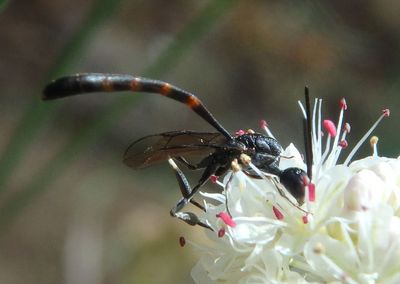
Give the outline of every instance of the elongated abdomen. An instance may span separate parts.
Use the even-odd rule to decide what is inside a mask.
[[[62,77],[51,82],[46,86],[43,92],[43,100],[51,100],[81,94],[97,92],[107,92],[128,91],[150,93],[156,93],[180,102],[186,105],[213,126],[229,140],[233,139],[231,135],[223,127],[213,116],[195,95],[170,84],[162,81],[128,75],[93,73],[84,73]]]
[[[140,91],[141,84],[134,82],[141,82],[142,78],[137,78],[130,75],[108,74],[91,73],[89,74],[78,74],[59,78],[53,81],[46,86],[43,92],[43,100],[49,100],[56,99],[74,95],[96,92],[134,91]]]

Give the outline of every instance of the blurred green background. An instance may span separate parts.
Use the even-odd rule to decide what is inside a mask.
[[[133,74],[167,81],[197,94],[224,126],[231,131],[258,127],[259,119],[267,119],[275,135],[283,145],[294,142],[302,148],[302,123],[296,100],[302,99],[304,85],[310,86],[312,95],[324,98],[324,116],[337,120],[340,97],[346,97],[349,107],[346,117],[353,127],[349,142],[352,146],[377,118],[382,108],[389,107],[392,111],[391,119],[384,121],[375,133],[380,137],[380,154],[384,156],[399,156],[398,110],[400,105],[400,2],[395,0],[371,1],[242,1],[125,0],[57,1],[34,0],[30,1],[0,1],[0,95],[0,283],[191,283],[190,270],[197,260],[190,247],[179,248],[178,236],[201,241],[204,237],[202,229],[190,227],[170,217],[169,210],[180,196],[170,168],[165,164],[147,170],[133,171],[122,164],[121,159],[125,149],[132,141],[145,135],[171,130],[186,129],[209,131],[214,130],[184,106],[156,95],[97,94],[44,103],[40,101],[41,91],[46,82],[58,76],[78,72],[108,72]],[[360,156],[371,152],[367,144],[363,146]],[[198,176],[196,172],[188,175],[193,184]]]

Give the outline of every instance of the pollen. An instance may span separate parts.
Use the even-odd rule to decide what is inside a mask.
[[[345,123],[344,128],[343,128],[345,132],[350,133],[351,131],[351,125],[349,123]]]
[[[247,155],[242,153],[240,156],[240,159],[243,164],[247,166],[248,165],[249,165],[251,161],[251,157]]]
[[[313,251],[316,254],[324,254],[325,252],[325,247],[322,245],[324,244],[318,243],[314,246]]]
[[[378,151],[377,146],[379,139],[377,136],[372,136],[370,139],[370,145],[372,149],[372,155],[376,157],[377,155],[378,157]]]
[[[375,146],[378,142],[379,140],[380,139],[376,136],[372,136],[370,139],[370,143],[371,147]]]
[[[237,159],[234,159],[231,163],[231,168],[233,172],[239,172],[241,169],[241,167],[238,162]]]

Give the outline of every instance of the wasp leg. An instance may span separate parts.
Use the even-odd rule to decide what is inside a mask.
[[[177,218],[192,226],[198,225],[205,228],[210,229],[212,232],[213,230],[210,226],[203,222],[199,220],[199,219],[196,214],[195,214],[191,212],[177,212],[173,215],[171,214],[172,216]]]
[[[192,170],[196,170],[205,168],[209,165],[211,157],[212,156],[209,156],[200,161],[199,163],[194,165],[189,162],[183,157],[180,156],[180,157],[173,158],[180,162],[184,164],[188,169]]]
[[[171,164],[175,173],[176,178],[178,182],[180,190],[184,199],[189,197],[191,193],[191,189],[190,185],[182,171],[178,168],[176,164]],[[190,199],[190,202],[197,207],[204,211],[205,211],[205,208],[199,203],[192,199]]]
[[[230,163],[229,165],[224,166],[220,167],[216,170],[215,175],[219,177],[220,176],[224,175],[231,167]]]
[[[190,186],[186,178],[181,170],[175,164],[171,158],[169,161],[174,171],[183,197],[180,201],[185,200],[184,205],[178,209],[178,205],[172,208],[170,212],[171,216],[175,217],[183,221],[192,226],[198,225],[208,229],[212,230],[211,227],[199,220],[196,214],[189,212],[179,212],[189,202],[190,202],[205,212],[205,208],[197,202],[191,199],[191,193]]]
[[[218,163],[212,162],[206,167],[206,168],[198,183],[190,192],[187,196],[184,195],[174,208],[172,210],[176,212],[178,212],[190,202],[193,197],[197,192],[202,185],[213,175],[214,175],[217,170],[220,166]]]

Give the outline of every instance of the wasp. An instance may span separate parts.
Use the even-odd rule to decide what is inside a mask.
[[[193,200],[194,196],[210,177],[224,175],[231,167],[232,162],[236,160],[242,165],[244,172],[251,176],[255,175],[251,168],[243,163],[239,157],[244,154],[250,157],[252,162],[260,171],[277,176],[280,182],[296,200],[299,204],[303,203],[305,192],[305,182],[306,172],[299,168],[289,168],[282,170],[278,167],[282,151],[282,147],[276,139],[259,133],[250,132],[239,135],[233,135],[224,128],[214,117],[198,97],[191,93],[170,84],[162,81],[128,75],[91,73],[82,73],[59,78],[49,83],[43,91],[43,100],[50,100],[88,93],[99,92],[110,92],[127,91],[159,94],[184,104],[212,126],[218,132],[177,131],[173,131],[147,136],[132,143],[125,152],[123,160],[125,164],[134,169],[144,168],[169,159],[175,160],[183,164],[190,170],[204,170],[196,186],[191,187],[183,173],[174,163],[173,168],[181,191],[182,197],[170,211],[171,215],[180,219],[191,225],[209,226],[201,222],[192,212],[181,212],[189,202],[204,210],[202,205]],[[196,155],[202,157],[200,161],[194,165],[186,159]]]

